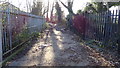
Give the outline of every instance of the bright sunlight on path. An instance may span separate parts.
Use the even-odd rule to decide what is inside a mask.
[[[70,31],[66,30],[68,31],[62,32],[55,29],[53,29],[53,33],[50,33],[48,36],[47,43],[51,45],[49,46],[48,46],[43,49],[40,48],[44,43],[45,36],[43,39],[38,39],[38,40],[24,56],[21,55],[20,58],[16,59],[10,62],[9,66],[94,66],[98,65],[102,66],[106,66],[113,65],[109,63],[111,62],[105,60],[101,55],[91,48],[87,46],[80,44],[80,42],[75,41],[73,35],[74,34],[70,34]]]

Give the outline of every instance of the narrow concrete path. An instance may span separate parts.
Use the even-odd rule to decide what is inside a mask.
[[[66,31],[62,33],[62,32],[55,29],[53,29],[53,33],[50,33],[47,40],[47,43],[51,45],[52,46],[48,46],[43,49],[40,48],[44,43],[45,36],[43,39],[38,39],[38,43],[37,41],[33,46],[23,57],[21,54],[20,58],[12,61],[10,63],[8,66],[94,66],[98,65],[103,66],[108,66],[112,65],[109,61],[105,60],[101,55],[94,50],[89,47],[84,45],[85,44],[79,44],[81,43],[74,40],[75,38],[72,33],[71,35],[69,32],[70,31]]]

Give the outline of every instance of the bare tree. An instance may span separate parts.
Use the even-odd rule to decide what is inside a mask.
[[[61,23],[62,21],[62,14],[61,7],[60,7],[58,2],[56,2],[55,9],[56,7],[56,11],[58,18],[58,23]]]
[[[36,15],[40,14],[38,12],[39,7],[37,7],[37,3],[36,0],[34,0],[33,3],[32,9],[31,13]]]
[[[48,22],[48,18],[49,6],[49,0],[48,1],[47,9],[46,16]]]
[[[75,14],[72,9],[74,0],[70,1],[72,0],[68,0],[68,5],[66,5],[60,0],[59,0],[64,7],[68,10],[69,14],[75,15]]]
[[[48,7],[43,6],[44,8],[43,9],[42,16],[44,16],[48,11]]]
[[[32,10],[32,6],[30,1],[28,0],[26,0],[26,2],[27,12],[31,12]],[[20,3],[20,5],[21,5],[21,4]]]
[[[53,1],[51,12],[50,18],[51,22],[53,20],[52,16],[53,17],[54,6],[54,2]]]
[[[49,4],[48,4],[48,6],[43,5],[43,2],[37,2],[36,0],[33,1],[33,7],[32,7],[32,10],[31,13],[36,15],[44,16],[46,12],[47,13],[49,9]],[[48,3],[49,3],[49,2]]]
[[[68,2],[66,6],[61,0],[59,0],[63,6],[67,9],[69,13],[67,17],[67,24],[70,29],[72,29],[73,23],[73,19],[72,18],[75,14],[72,9],[74,0],[67,0]]]

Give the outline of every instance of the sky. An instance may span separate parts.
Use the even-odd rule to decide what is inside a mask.
[[[27,2],[30,2],[32,6],[33,0],[6,0],[6,1],[8,1],[17,7],[19,7],[22,11],[27,11],[27,7],[26,7],[26,4]],[[91,0],[74,0],[74,3],[73,3],[73,11],[74,11],[74,13],[77,13],[77,10],[79,10],[80,9],[83,10],[83,9],[86,5],[87,2],[90,2]],[[61,3],[59,3],[63,12],[64,11],[65,14],[65,17],[68,13],[67,9]],[[47,2],[48,0],[39,0],[39,1],[43,1],[43,3],[44,5],[47,5],[48,2]],[[60,0],[66,4],[67,4],[67,0]],[[53,3],[53,1],[55,1],[55,0],[49,0],[50,3],[51,4]],[[115,7],[113,7],[111,8],[111,11],[112,9],[115,9]],[[0,1],[5,1],[5,0],[0,0]],[[101,0],[98,0],[98,1],[101,1]],[[28,1],[26,2],[26,1]],[[96,1],[97,1],[97,0]],[[117,7],[116,8],[117,8]],[[50,14],[49,14],[50,15]]]
[[[82,7],[85,7],[87,1],[90,1],[88,0],[74,0],[73,9],[74,13],[78,12],[77,11],[77,10],[82,9],[84,8]],[[19,7],[21,10],[26,11],[27,11],[26,4],[26,0],[10,0],[6,0],[8,1],[17,7]],[[60,5],[66,16],[68,13],[68,12],[66,8],[60,3]],[[47,2],[48,0],[42,0],[44,4],[47,5]],[[67,0],[60,0],[63,2],[66,4],[67,4]],[[56,1],[54,0],[50,0],[49,1],[52,5],[53,1]],[[32,4],[33,0],[27,0],[29,2]],[[0,1],[4,1],[5,0],[0,0]],[[41,0],[40,0],[40,1],[41,1]]]

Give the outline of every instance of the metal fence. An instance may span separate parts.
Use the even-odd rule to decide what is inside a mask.
[[[71,30],[72,31],[78,35],[79,35],[85,40],[94,41],[98,43],[99,45],[100,43],[100,47],[103,47],[112,48],[116,50],[118,49],[118,45],[119,33],[119,28],[120,26],[117,24],[120,24],[120,10],[112,10],[114,11],[109,11],[98,13],[87,13],[81,14],[74,16],[73,23]]]
[[[1,33],[2,40],[0,42],[2,42],[2,51],[3,55],[2,53],[3,56],[9,53],[14,49],[18,46],[17,45],[21,43],[30,38],[31,35],[32,37],[32,34],[36,33],[41,31],[43,27],[42,26],[45,22],[45,18],[43,17],[34,15],[24,12],[20,11],[22,12],[15,12],[5,11],[1,11],[0,14],[0,20],[1,28],[0,26],[1,30],[0,28],[2,35]]]
[[[90,14],[86,15],[86,16],[88,20],[87,24],[86,25],[86,36],[85,34],[86,39],[92,39],[96,41],[100,42],[104,45],[106,45],[105,48],[106,46],[108,47],[112,46],[110,47],[117,47],[118,46],[117,42],[118,38],[118,24],[119,18],[120,14],[119,16],[120,11],[118,10],[113,10],[115,11],[110,11],[94,14]]]

